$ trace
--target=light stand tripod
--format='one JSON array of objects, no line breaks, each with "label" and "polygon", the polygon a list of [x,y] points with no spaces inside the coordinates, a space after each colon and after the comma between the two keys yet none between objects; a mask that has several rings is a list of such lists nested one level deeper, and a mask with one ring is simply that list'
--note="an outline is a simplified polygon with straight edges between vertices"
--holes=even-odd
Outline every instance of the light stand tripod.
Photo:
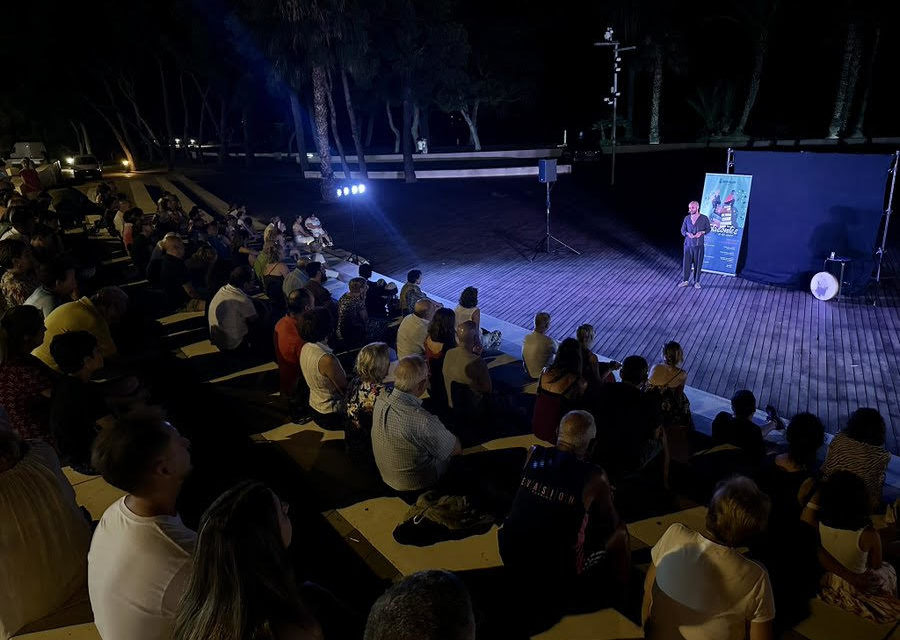
[{"label": "light stand tripod", "polygon": [[544,252],[551,254],[551,241],[555,243],[577,255],[582,255],[579,251],[552,235],[551,230],[551,187],[552,183],[549,179],[545,181],[546,191],[546,230],[544,235],[536,244],[531,261],[534,261],[538,253]]},{"label": "light stand tripod", "polygon": [[887,248],[888,235],[889,227],[893,210],[893,201],[897,179],[897,172],[900,171],[900,151],[895,151],[892,166],[890,170],[891,178],[887,203],[884,214],[884,220],[883,231],[880,243],[875,253],[877,263],[877,267],[874,279],[874,293],[873,306],[877,306],[878,292],[881,283],[884,259]]}]

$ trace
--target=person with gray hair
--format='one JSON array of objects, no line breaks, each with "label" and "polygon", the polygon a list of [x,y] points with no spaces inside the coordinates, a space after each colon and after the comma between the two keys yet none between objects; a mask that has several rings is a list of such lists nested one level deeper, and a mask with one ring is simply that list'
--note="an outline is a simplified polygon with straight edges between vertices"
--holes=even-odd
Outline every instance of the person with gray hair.
[{"label": "person with gray hair", "polygon": [[550,604],[546,599],[560,598],[552,605],[563,606],[565,600],[580,592],[598,594],[608,591],[613,584],[625,582],[629,569],[627,532],[613,505],[611,489],[603,470],[588,460],[588,453],[596,434],[595,421],[589,412],[577,410],[565,414],[560,421],[556,445],[552,447],[534,446],[529,453],[511,509],[498,535],[499,548],[504,564],[527,592],[531,586],[540,587],[541,606]]},{"label": "person with gray hair", "polygon": [[471,600],[467,590],[462,581],[450,572],[442,570],[429,570],[415,573],[406,577],[390,587],[374,604],[369,614],[363,640],[474,640],[476,628]]},{"label": "person with gray hair", "polygon": [[457,346],[447,351],[444,362],[443,372],[449,407],[454,408],[453,395],[453,383],[457,383],[469,389],[472,393],[477,404],[481,404],[485,397],[491,395],[493,388],[487,365],[482,357],[483,349],[480,332],[474,321],[465,321],[457,326]]},{"label": "person with gray hair", "polygon": [[773,593],[768,572],[762,565],[744,556],[737,548],[746,545],[766,528],[770,506],[769,499],[750,478],[737,476],[720,484],[712,497],[706,519],[706,530],[701,533],[678,523],[671,525],[651,551],[652,562],[646,575],[642,613],[646,639],[672,638],[674,629],[690,628],[696,640],[740,639],[769,640],[774,637],[773,624],[775,613]]},{"label": "person with gray hair", "polygon": [[350,428],[345,429],[345,440],[348,452],[355,463],[374,470],[374,462],[371,439],[372,417],[375,403],[380,396],[390,391],[384,380],[388,373],[390,364],[390,350],[385,342],[375,342],[364,346],[357,356],[355,366],[355,375],[349,384],[345,406]]},{"label": "person with gray hair", "polygon": [[558,347],[557,342],[545,334],[550,328],[551,316],[546,312],[540,312],[535,315],[534,322],[534,330],[524,338],[522,348],[522,360],[527,374],[533,379],[538,379],[543,369],[551,363]]},{"label": "person with gray hair", "polygon": [[398,329],[396,348],[397,354],[400,359],[410,355],[424,355],[425,351],[424,343],[427,336],[428,328],[438,306],[426,297],[416,300],[412,312],[402,320]]},{"label": "person with gray hair", "polygon": [[452,457],[462,452],[458,438],[448,431],[438,418],[424,409],[420,397],[428,387],[428,368],[422,356],[407,356],[399,361],[395,371],[395,387],[390,394],[381,393],[374,403],[372,429],[372,444],[375,461],[382,479],[388,486],[397,491],[421,491],[434,486],[447,470]]}]

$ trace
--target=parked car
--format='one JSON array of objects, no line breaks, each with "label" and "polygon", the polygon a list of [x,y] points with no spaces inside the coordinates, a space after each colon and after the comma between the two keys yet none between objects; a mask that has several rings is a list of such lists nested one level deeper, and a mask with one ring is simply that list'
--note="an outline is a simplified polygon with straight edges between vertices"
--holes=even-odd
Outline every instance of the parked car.
[{"label": "parked car", "polygon": [[80,156],[70,156],[65,158],[65,163],[61,168],[62,176],[74,179],[102,179],[102,165],[95,156],[89,155],[82,155]]},{"label": "parked car", "polygon": [[35,141],[31,142],[20,142],[15,143],[12,151],[6,161],[9,165],[16,166],[21,166],[23,158],[30,158],[37,166],[48,162],[48,157],[46,148],[44,143]]}]

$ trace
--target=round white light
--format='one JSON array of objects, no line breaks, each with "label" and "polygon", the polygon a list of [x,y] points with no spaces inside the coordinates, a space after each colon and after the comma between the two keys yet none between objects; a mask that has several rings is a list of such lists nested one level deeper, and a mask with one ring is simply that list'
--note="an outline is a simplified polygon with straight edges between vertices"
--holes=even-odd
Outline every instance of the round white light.
[{"label": "round white light", "polygon": [[336,191],[336,193],[337,197],[341,197],[343,193],[341,188],[338,188]]},{"label": "round white light", "polygon": [[365,192],[366,188],[364,184],[360,184],[358,187],[358,193],[362,194],[363,193]]},{"label": "round white light", "polygon": [[343,191],[343,195],[349,195],[350,191],[350,189],[349,188],[345,186],[342,191]]},{"label": "round white light", "polygon": [[353,185],[351,188],[351,192],[354,196],[355,195],[358,193],[358,187],[357,185]]}]

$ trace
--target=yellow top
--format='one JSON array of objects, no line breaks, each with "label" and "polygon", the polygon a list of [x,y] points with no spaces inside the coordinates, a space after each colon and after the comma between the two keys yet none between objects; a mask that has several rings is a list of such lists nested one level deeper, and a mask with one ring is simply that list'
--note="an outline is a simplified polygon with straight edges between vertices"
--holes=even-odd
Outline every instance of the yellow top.
[{"label": "yellow top", "polygon": [[88,297],[83,297],[78,300],[63,304],[52,311],[45,319],[46,333],[42,344],[31,353],[55,371],[60,371],[50,352],[50,345],[53,338],[61,333],[73,331],[86,331],[96,338],[103,357],[113,356],[118,350],[112,338],[109,327],[106,321]]}]

